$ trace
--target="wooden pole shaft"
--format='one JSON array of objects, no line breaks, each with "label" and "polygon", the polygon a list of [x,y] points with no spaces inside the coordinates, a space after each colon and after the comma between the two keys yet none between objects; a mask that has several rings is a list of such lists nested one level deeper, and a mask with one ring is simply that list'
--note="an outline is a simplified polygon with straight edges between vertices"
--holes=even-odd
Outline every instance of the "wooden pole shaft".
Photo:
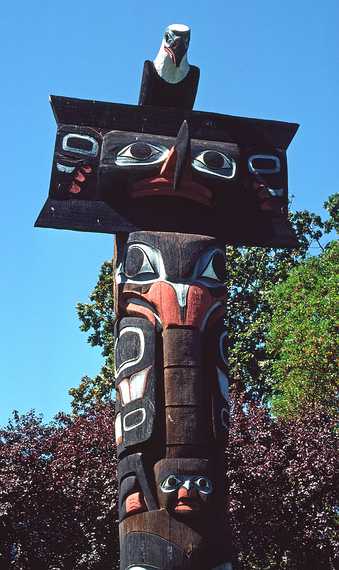
[{"label": "wooden pole shaft", "polygon": [[115,261],[116,283],[115,299],[118,318],[115,355],[117,400],[116,407],[116,433],[119,463],[119,501],[121,570],[230,569],[230,535],[226,527],[226,501],[224,455],[229,416],[227,367],[224,349],[223,302],[226,296],[224,247],[213,238],[204,236],[155,232],[135,232],[125,236],[117,236]]}]

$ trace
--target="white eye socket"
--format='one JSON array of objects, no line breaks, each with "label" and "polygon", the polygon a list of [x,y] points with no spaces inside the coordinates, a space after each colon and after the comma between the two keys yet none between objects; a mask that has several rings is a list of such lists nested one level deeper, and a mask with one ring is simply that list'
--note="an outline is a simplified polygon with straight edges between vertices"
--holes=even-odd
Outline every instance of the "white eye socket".
[{"label": "white eye socket", "polygon": [[118,152],[115,159],[115,163],[119,166],[124,167],[138,167],[154,165],[163,162],[167,156],[169,152],[168,148],[162,145],[156,146],[150,143],[137,141],[126,146]]},{"label": "white eye socket", "polygon": [[197,489],[199,493],[208,494],[212,493],[213,488],[210,479],[209,479],[205,477],[200,477],[194,481],[196,489]]},{"label": "white eye socket", "polygon": [[131,245],[128,250],[125,261],[124,266],[124,271],[126,276],[133,279],[138,278],[143,279],[148,279],[157,277],[158,275],[146,253],[140,246],[135,245]]},{"label": "white eye socket", "polygon": [[175,476],[176,475],[170,474],[161,484],[161,490],[166,493],[172,492],[176,490],[182,485],[182,481]]},{"label": "white eye socket", "polygon": [[96,156],[98,153],[99,144],[94,138],[86,135],[81,135],[74,133],[69,133],[63,137],[62,144],[62,150],[70,152],[88,156]]},{"label": "white eye socket", "polygon": [[231,155],[212,150],[205,150],[196,157],[194,159],[192,163],[193,168],[201,172],[215,176],[220,178],[229,179],[234,177],[236,169],[236,164]]},{"label": "white eye socket", "polygon": [[219,283],[224,283],[226,280],[226,263],[224,255],[221,251],[218,251],[213,254],[207,265],[200,275],[200,277],[206,278],[215,281]]}]

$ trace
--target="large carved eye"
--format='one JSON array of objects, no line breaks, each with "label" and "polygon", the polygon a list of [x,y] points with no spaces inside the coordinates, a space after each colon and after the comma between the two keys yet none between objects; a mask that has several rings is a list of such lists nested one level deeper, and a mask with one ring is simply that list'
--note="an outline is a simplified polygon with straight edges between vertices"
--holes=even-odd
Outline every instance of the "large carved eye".
[{"label": "large carved eye", "polygon": [[199,277],[202,277],[213,281],[217,281],[223,283],[226,281],[226,263],[224,254],[220,251],[216,251],[212,256],[202,272]]},{"label": "large carved eye", "polygon": [[172,492],[176,490],[182,485],[182,481],[175,476],[176,475],[170,474],[161,484],[161,490],[166,493]]},{"label": "large carved eye", "polygon": [[222,178],[229,179],[234,177],[236,169],[236,164],[234,160],[231,155],[222,153],[218,151],[210,150],[206,150],[201,153],[193,159],[192,165],[195,169],[201,172]]},{"label": "large carved eye", "polygon": [[165,146],[161,145],[156,146],[150,143],[137,141],[126,146],[117,153],[115,160],[116,164],[121,167],[138,167],[154,165],[163,162],[170,151]]},{"label": "large carved eye", "polygon": [[92,137],[84,135],[69,133],[63,137],[62,144],[62,150],[70,152],[88,156],[97,156],[98,152],[99,145],[97,141]]},{"label": "large carved eye", "polygon": [[153,266],[146,252],[139,246],[135,245],[131,245],[128,250],[124,266],[124,273],[128,278],[133,279],[137,278],[141,280],[153,279],[159,276],[156,270]]},{"label": "large carved eye", "polygon": [[210,479],[209,479],[205,477],[200,477],[196,479],[195,478],[194,484],[199,493],[208,494],[212,493],[213,488]]}]

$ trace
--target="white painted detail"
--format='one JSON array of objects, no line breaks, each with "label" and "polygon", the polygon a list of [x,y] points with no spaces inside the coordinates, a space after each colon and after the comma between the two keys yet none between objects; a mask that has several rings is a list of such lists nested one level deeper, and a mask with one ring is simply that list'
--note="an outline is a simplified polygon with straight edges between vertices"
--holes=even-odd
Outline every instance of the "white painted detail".
[{"label": "white painted detail", "polygon": [[[123,284],[127,283],[134,284],[150,284],[158,282],[162,282],[170,284],[174,288],[180,289],[177,285],[181,285],[181,290],[179,295],[183,300],[184,290],[190,285],[196,283],[200,283],[208,287],[219,287],[224,284],[218,279],[213,278],[214,281],[206,282],[202,276],[202,272],[205,270],[216,253],[221,253],[225,258],[225,251],[219,248],[212,248],[206,252],[198,259],[191,276],[182,284],[174,283],[168,279],[165,268],[161,252],[157,249],[142,243],[130,244],[129,248],[137,247],[146,255],[156,275],[146,279],[136,277],[132,278],[128,277],[124,272],[124,262],[120,263],[117,269],[115,277],[117,284]],[[144,268],[142,268],[139,273],[144,272]],[[132,302],[137,302],[134,298]]]},{"label": "white painted detail", "polygon": [[187,296],[190,285],[188,284],[176,283],[172,283],[173,282],[170,283],[174,290],[175,290],[179,306],[185,308],[187,303]]},{"label": "white painted detail", "polygon": [[59,172],[67,173],[71,173],[75,170],[75,166],[68,166],[58,163],[56,165]]},{"label": "white painted detail", "polygon": [[157,567],[153,566],[146,565],[148,566],[130,566],[126,569],[129,570],[161,570]]},{"label": "white painted detail", "polygon": [[143,249],[143,248],[140,247],[136,245],[132,245],[129,249],[131,250],[135,249],[141,252],[143,256],[143,263],[141,267],[138,272],[138,276],[144,273],[149,273],[154,274],[155,270]]},{"label": "white painted detail", "polygon": [[189,26],[188,26],[184,24],[170,24],[168,27],[168,29],[174,32],[177,31],[182,33],[185,32],[189,32],[190,30]]},{"label": "white painted detail", "polygon": [[268,192],[273,196],[276,197],[283,197],[284,193],[284,189],[282,188],[275,189],[267,187],[266,187]]},{"label": "white painted detail", "polygon": [[[146,418],[146,412],[144,408],[139,408],[137,409],[132,411],[125,415],[123,421],[123,425],[124,431],[129,431],[143,424]],[[137,415],[138,412],[141,412],[141,419],[136,423],[130,426],[126,426],[126,419],[133,415]]]},{"label": "white painted detail", "polygon": [[155,146],[148,143],[151,148],[152,146],[153,154],[148,158],[144,159],[140,158],[136,158],[131,154],[130,149],[133,143],[120,150],[115,159],[115,163],[120,167],[124,167],[133,168],[134,166],[138,168],[143,167],[147,167],[158,164],[164,162],[167,157],[169,153],[169,149],[162,145]]},{"label": "white painted detail", "polygon": [[[279,157],[272,155],[257,154],[249,157],[248,162],[249,171],[253,173],[257,172],[258,173],[274,174],[280,172],[281,166]],[[256,159],[263,159],[272,160],[275,164],[276,165],[272,168],[255,168],[252,161]]]},{"label": "white painted detail", "polygon": [[[62,146],[63,150],[66,151],[74,152],[88,156],[96,156],[98,153],[99,145],[97,141],[92,137],[86,135],[82,135],[75,133],[69,133],[63,137]],[[78,139],[82,139],[92,143],[92,150],[83,149],[75,147],[68,145],[68,142],[70,138]]]},{"label": "white painted detail", "polygon": [[124,379],[119,385],[118,387],[120,392],[121,397],[123,406],[130,402],[130,394],[129,383],[127,379]]},{"label": "white painted detail", "polygon": [[[224,166],[220,167],[216,169],[213,169],[207,165],[203,162],[204,154],[209,151],[207,150],[197,156],[192,162],[192,167],[201,172],[206,173],[213,176],[224,179],[231,179],[235,176],[236,170],[236,163],[234,159],[229,155],[225,155],[222,153],[218,153],[223,156],[224,160]],[[232,170],[227,174],[221,170],[227,170]],[[227,160],[230,164],[231,168],[228,167]]]},{"label": "white painted detail", "polygon": [[[133,278],[129,278],[124,272],[124,262],[120,264],[117,269],[116,276],[116,280],[117,284],[123,284],[127,283],[138,284],[148,284],[153,283],[159,281],[166,281],[166,276],[165,269],[162,257],[160,251],[152,247],[145,244],[139,243],[134,244],[130,244],[128,249],[136,247],[143,252],[148,259],[152,267],[152,273],[156,273],[155,276],[148,279],[137,279],[136,276]],[[143,270],[139,270],[139,274],[141,274]]]},{"label": "white painted detail", "polygon": [[228,333],[226,331],[222,333],[219,339],[219,350],[220,356],[222,360],[227,367],[228,363],[228,362],[225,355],[223,343],[224,337],[225,339],[228,335]]},{"label": "white painted detail", "polygon": [[130,395],[130,401],[143,397],[145,390],[147,378],[148,373],[151,367],[149,366],[143,370],[139,371],[131,376],[129,383]]},{"label": "white painted detail", "polygon": [[144,335],[142,330],[136,327],[125,327],[120,333],[118,341],[119,342],[122,336],[128,332],[132,332],[138,335],[140,340],[140,351],[139,356],[135,358],[129,359],[120,365],[120,366],[116,371],[116,375],[120,374],[123,371],[139,363],[142,359],[144,355],[145,345],[145,340]]},{"label": "white painted detail", "polygon": [[221,421],[221,425],[222,423],[223,427],[227,428],[228,426],[229,412],[227,408],[222,408],[221,411],[220,415]]},{"label": "white painted detail", "polygon": [[213,268],[213,263],[214,255],[209,262],[207,266],[201,275],[201,277],[205,277],[213,280],[217,280],[220,284],[220,280],[216,274]]},{"label": "white painted detail", "polygon": [[118,444],[122,442],[122,429],[121,414],[120,412],[116,415],[115,424],[115,435],[116,443]]},{"label": "white painted detail", "polygon": [[228,401],[229,399],[229,381],[227,375],[221,370],[217,367],[217,374],[220,391],[224,399]]},{"label": "white painted detail", "polygon": [[211,278],[214,282],[208,283],[207,287],[219,287],[224,285],[220,280],[215,274],[212,265],[210,269],[214,272],[207,276],[204,272],[209,271],[209,267],[213,262],[214,256],[218,253],[222,254],[225,260],[225,266],[226,264],[225,250],[219,249],[218,247],[207,252],[200,257],[196,265],[194,272],[194,277],[197,281],[201,280],[201,283],[206,286],[206,282],[203,277]]}]

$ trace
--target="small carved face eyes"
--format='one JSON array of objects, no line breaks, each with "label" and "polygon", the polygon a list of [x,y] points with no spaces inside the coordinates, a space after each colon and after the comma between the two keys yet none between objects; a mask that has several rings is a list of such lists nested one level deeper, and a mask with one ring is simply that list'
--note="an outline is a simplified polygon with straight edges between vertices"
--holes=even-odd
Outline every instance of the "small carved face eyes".
[{"label": "small carved face eyes", "polygon": [[137,245],[131,245],[128,250],[124,265],[124,272],[128,279],[145,280],[154,279],[158,277],[158,274],[145,250],[141,247]]},{"label": "small carved face eyes", "polygon": [[155,145],[145,142],[139,142],[137,141],[126,146],[117,153],[115,160],[116,164],[121,167],[135,167],[155,165],[164,161],[169,152],[168,148],[162,145]]},{"label": "small carved face eyes", "polygon": [[206,150],[195,157],[192,163],[193,168],[194,168],[200,172],[215,176],[224,179],[229,179],[234,177],[236,170],[236,164],[233,158],[229,154],[225,154],[218,151]]},{"label": "small carved face eyes", "polygon": [[212,486],[211,480],[205,477],[200,477],[194,481],[195,486],[199,493],[208,494],[209,494],[213,491]]},{"label": "small carved face eyes", "polygon": [[225,255],[220,251],[215,251],[208,263],[198,277],[206,279],[223,283],[226,281],[226,264]]},{"label": "small carved face eyes", "polygon": [[160,484],[161,490],[165,493],[171,493],[177,491],[181,487],[186,487],[188,490],[193,488],[199,493],[207,495],[211,494],[213,490],[212,484],[209,478],[202,476],[178,475],[171,474]]},{"label": "small carved face eyes", "polygon": [[161,483],[161,487],[162,491],[168,493],[168,492],[172,492],[176,490],[180,487],[182,483],[181,479],[179,479],[174,475],[170,475]]}]

